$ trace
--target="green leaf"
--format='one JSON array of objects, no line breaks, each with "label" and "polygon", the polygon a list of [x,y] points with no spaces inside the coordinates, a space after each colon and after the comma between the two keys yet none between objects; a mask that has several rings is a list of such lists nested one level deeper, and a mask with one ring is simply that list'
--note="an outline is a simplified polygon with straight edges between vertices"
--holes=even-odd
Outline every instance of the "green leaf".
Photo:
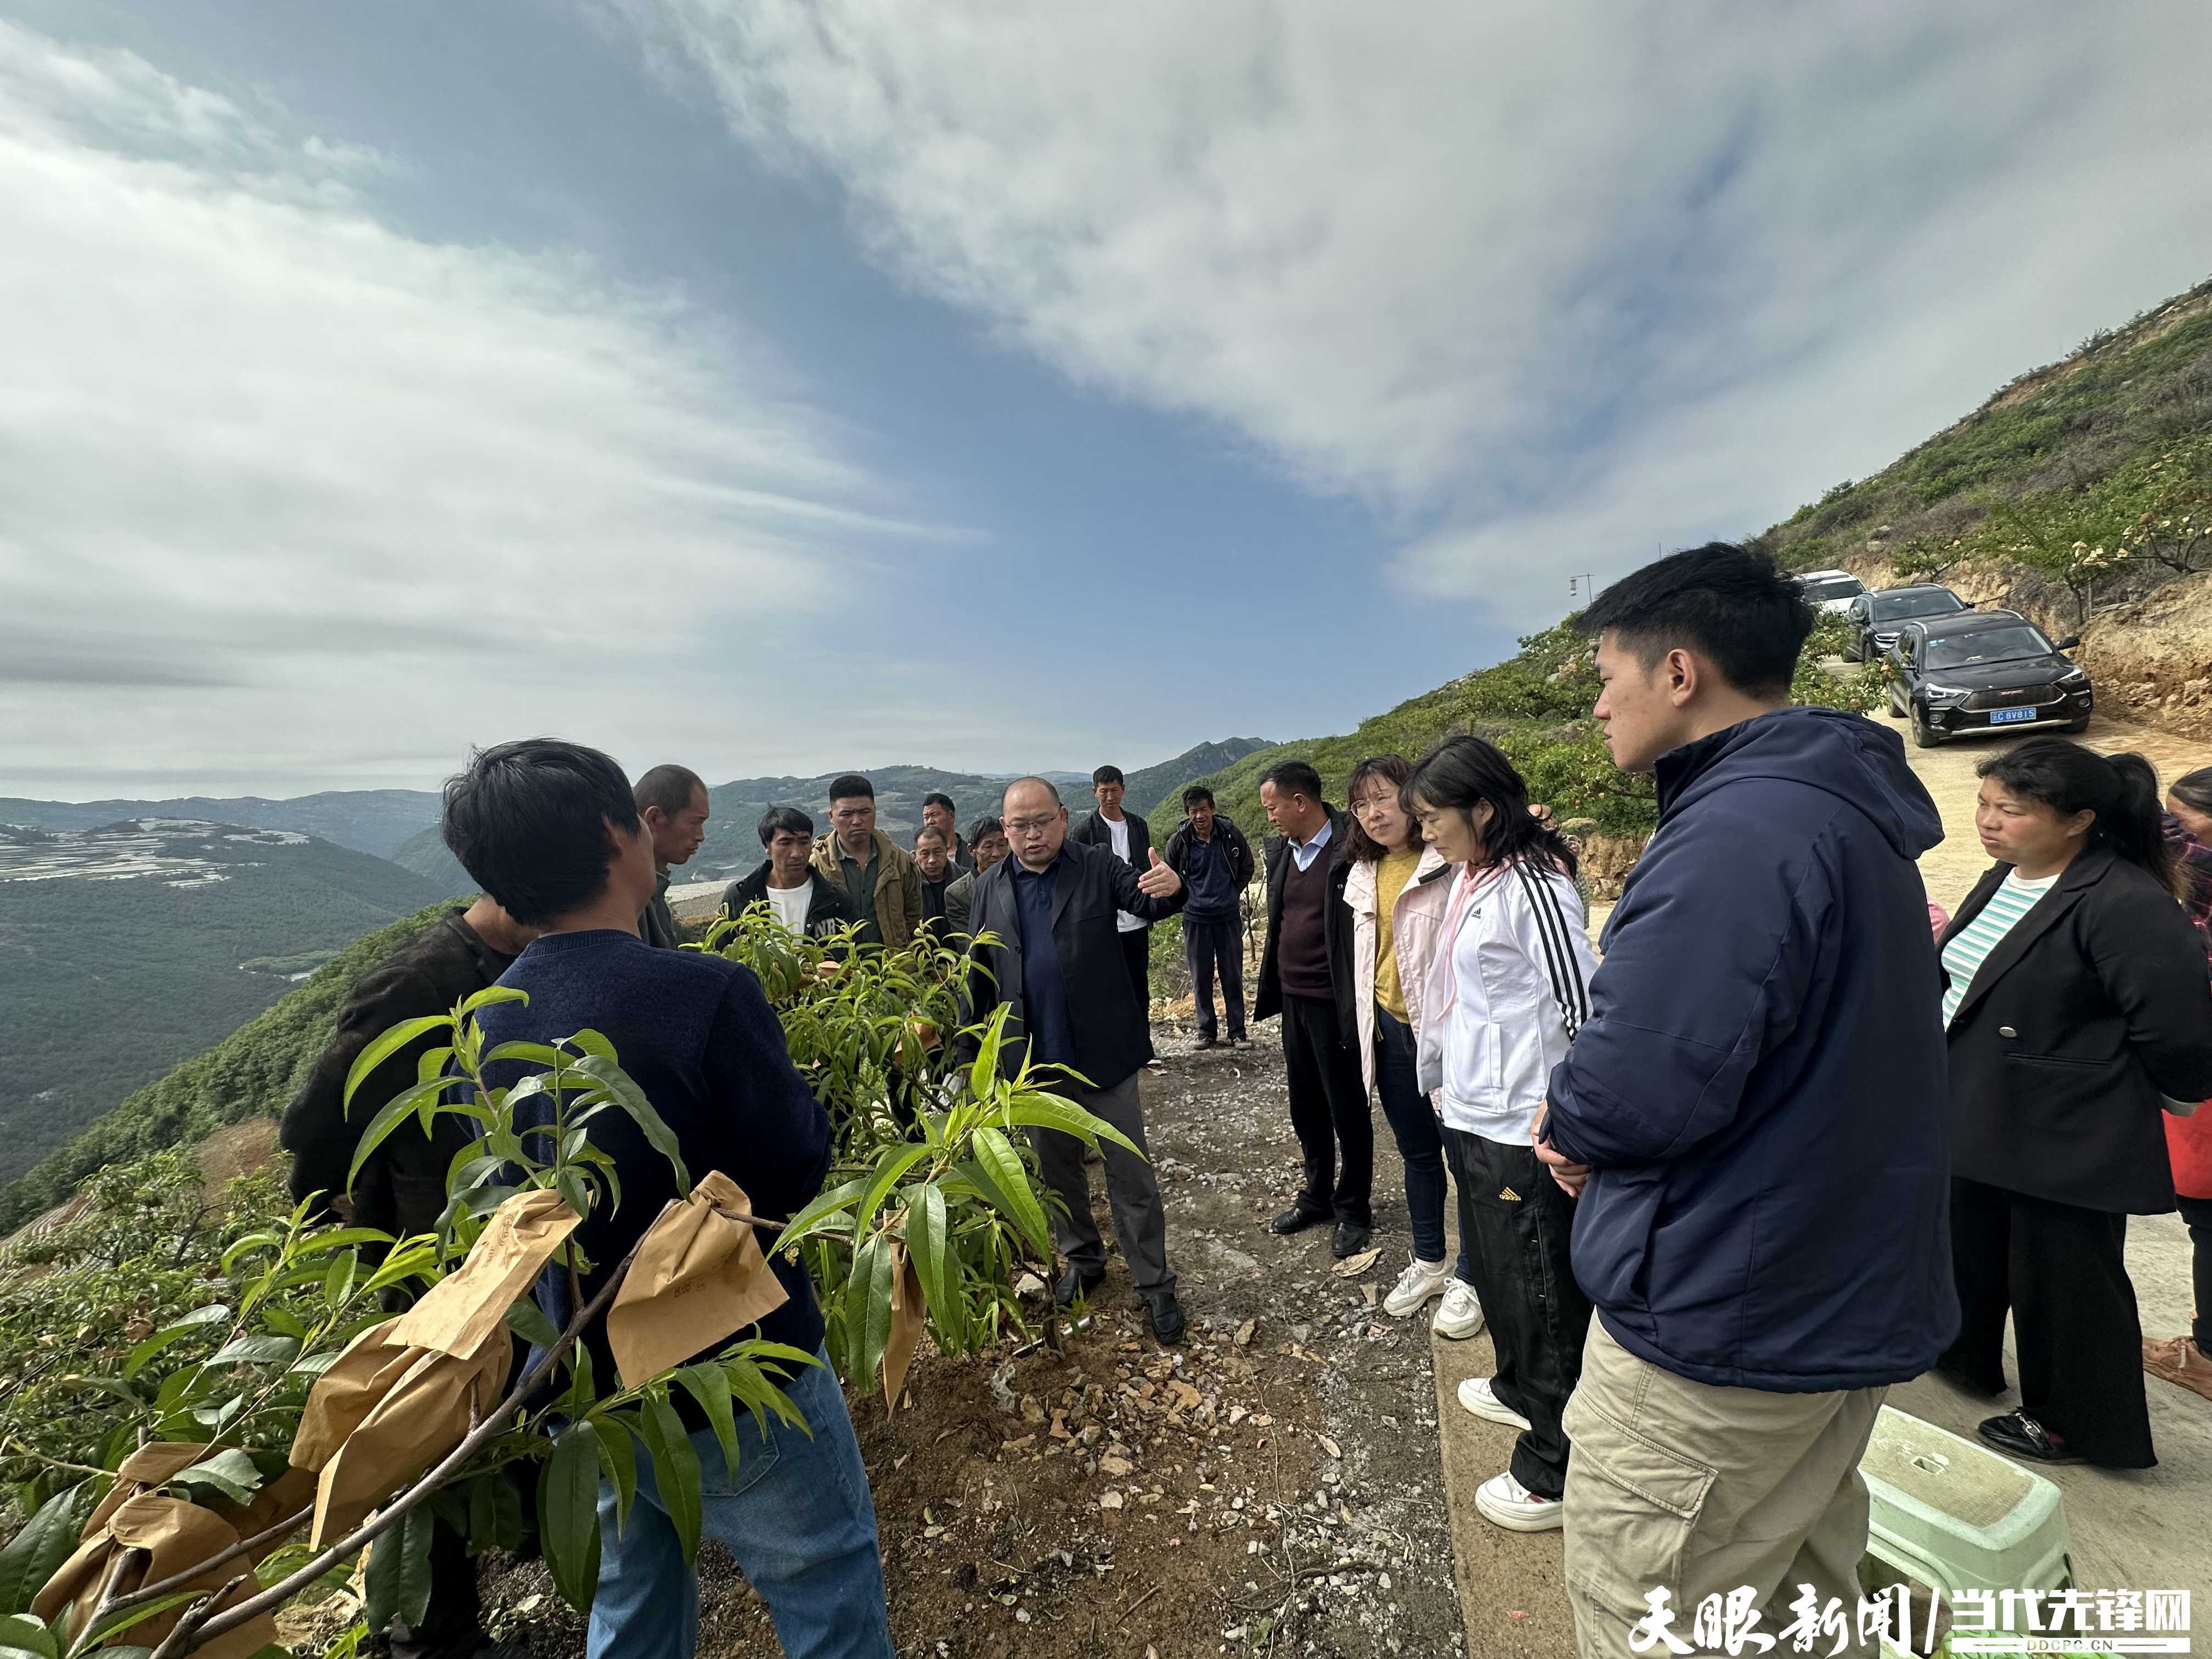
[{"label": "green leaf", "polygon": [[345,1186],[349,1193],[361,1170],[379,1146],[398,1127],[408,1121],[424,1101],[435,1099],[440,1091],[461,1080],[441,1079],[428,1084],[419,1084],[394,1097],[378,1112],[363,1132],[349,1170]]},{"label": "green leaf", "polygon": [[240,1504],[250,1503],[264,1481],[264,1474],[246,1451],[231,1447],[173,1475],[167,1483],[188,1497],[200,1496],[203,1488]]},{"label": "green leaf", "polygon": [[585,1055],[611,1062],[617,1060],[617,1052],[609,1040],[596,1030],[585,1028],[566,1040],[566,1046]]},{"label": "green leaf", "polygon": [[1124,1134],[1105,1121],[1072,1103],[1051,1096],[1038,1094],[1021,1096],[1006,1113],[1006,1122],[1014,1127],[1032,1127],[1066,1133],[1088,1143],[1106,1139],[1142,1157],[1141,1150]]},{"label": "green leaf", "polygon": [[97,1500],[96,1482],[88,1480],[59,1492],[42,1505],[0,1553],[0,1611],[12,1615],[26,1611],[38,1591],[77,1547],[81,1528]]},{"label": "green leaf", "polygon": [[189,1589],[166,1595],[149,1603],[124,1609],[94,1624],[88,1633],[78,1639],[77,1648],[82,1652],[101,1644],[107,1638],[118,1634],[167,1611],[205,1595],[205,1589]]},{"label": "green leaf", "polygon": [[674,1378],[695,1398],[713,1429],[725,1460],[726,1479],[734,1482],[740,1459],[735,1425],[732,1395],[729,1381],[719,1365],[707,1364],[687,1366],[675,1372]]},{"label": "green leaf", "polygon": [[363,1049],[350,1066],[342,1101],[349,1115],[352,1097],[364,1079],[400,1049],[432,1030],[453,1029],[453,1020],[447,1015],[429,1015],[404,1020],[382,1033]]},{"label": "green leaf", "polygon": [[867,1227],[900,1178],[932,1152],[926,1144],[888,1150],[860,1205],[854,1211],[856,1230]]},{"label": "green leaf", "polygon": [[[853,1179],[820,1194],[795,1215],[776,1238],[776,1248],[782,1249],[796,1243],[820,1227],[826,1218],[844,1210],[866,1191],[867,1182],[863,1179]],[[850,1218],[845,1217],[843,1231],[850,1231]]]},{"label": "green leaf", "polygon": [[[673,1167],[678,1197],[689,1197],[692,1184],[681,1155],[678,1139],[638,1085],[616,1064],[611,1047],[605,1054],[592,1052],[571,1067],[601,1085],[637,1124],[650,1144]],[[583,1033],[570,1041],[580,1045]]]},{"label": "green leaf", "polygon": [[597,1587],[600,1547],[598,1509],[600,1462],[598,1437],[587,1424],[576,1423],[560,1436],[540,1477],[538,1491],[541,1539],[545,1559],[557,1593],[575,1610],[587,1612]]},{"label": "green leaf", "polygon": [[523,1535],[520,1494],[508,1471],[502,1468],[477,1477],[468,1484],[468,1553],[473,1557],[492,1548],[514,1550],[521,1545]]},{"label": "green leaf", "polygon": [[505,1316],[509,1329],[524,1340],[538,1348],[550,1348],[560,1340],[560,1330],[531,1297],[526,1296],[510,1305]]},{"label": "green leaf", "polygon": [[617,1522],[618,1534],[626,1525],[636,1492],[635,1447],[627,1429],[612,1416],[589,1419],[596,1437],[604,1472],[615,1488],[617,1511]]},{"label": "green leaf", "polygon": [[922,1290],[927,1312],[945,1335],[957,1341],[965,1325],[964,1308],[956,1305],[953,1286],[958,1283],[957,1268],[948,1260],[946,1209],[944,1193],[935,1183],[928,1183],[910,1191],[904,1238]]},{"label": "green leaf", "polygon": [[552,1046],[540,1042],[516,1040],[499,1043],[481,1057],[480,1066],[486,1067],[501,1061],[521,1061],[549,1068],[564,1062],[564,1057]]},{"label": "green leaf", "polygon": [[358,1252],[349,1250],[341,1254],[332,1261],[325,1276],[324,1296],[325,1308],[334,1310],[343,1306],[352,1293],[359,1266]]},{"label": "green leaf", "polygon": [[1049,1260],[1052,1247],[1043,1209],[1032,1188],[1019,1158],[1000,1130],[987,1127],[977,1129],[970,1144],[976,1158],[969,1167],[987,1198],[1012,1220],[1041,1259]]},{"label": "green leaf", "polygon": [[14,1656],[24,1656],[26,1659],[59,1659],[59,1644],[54,1632],[33,1616],[0,1616],[0,1659],[14,1659]]},{"label": "green leaf", "polygon": [[843,1292],[847,1335],[848,1380],[854,1389],[864,1393],[872,1387],[890,1334],[894,1279],[889,1241],[880,1233],[870,1236],[854,1254],[851,1275]]},{"label": "green leaf", "polygon": [[528,1003],[529,998],[527,993],[517,988],[495,983],[481,989],[467,997],[456,1010],[456,1016],[465,1016],[484,1006],[507,1002]]},{"label": "green leaf", "polygon": [[273,1334],[244,1334],[233,1339],[204,1363],[210,1366],[239,1364],[289,1363],[298,1356],[301,1346],[297,1339]]},{"label": "green leaf", "polygon": [[696,1453],[673,1406],[663,1393],[649,1394],[641,1406],[641,1427],[652,1456],[657,1489],[663,1506],[677,1534],[682,1558],[688,1565],[696,1559],[702,1521],[701,1471]]},{"label": "green leaf", "polygon": [[398,1523],[373,1543],[363,1573],[367,1621],[370,1631],[381,1632],[396,1617],[411,1628],[420,1626],[427,1613],[431,1586],[431,1541],[438,1523],[431,1505],[425,1503],[409,1511]]},{"label": "green leaf", "polygon": [[121,1373],[126,1379],[136,1376],[144,1365],[176,1341],[194,1330],[229,1319],[232,1310],[228,1305],[214,1304],[193,1310],[135,1346],[125,1360]]}]

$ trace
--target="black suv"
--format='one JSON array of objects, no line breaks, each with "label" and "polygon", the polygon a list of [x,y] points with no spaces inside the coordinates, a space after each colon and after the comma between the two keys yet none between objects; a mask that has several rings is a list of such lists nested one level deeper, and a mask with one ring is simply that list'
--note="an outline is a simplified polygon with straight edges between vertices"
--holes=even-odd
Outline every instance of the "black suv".
[{"label": "black suv", "polygon": [[2027,619],[2014,611],[1992,610],[1902,623],[1897,642],[1885,655],[1892,673],[1890,714],[1910,719],[1914,742],[1925,749],[1962,733],[2058,727],[2078,733],[2087,726],[2094,703],[2088,675],[2061,653],[2080,643],[2070,635],[2055,643]]},{"label": "black suv", "polygon": [[1901,624],[1909,620],[1954,615],[1972,608],[1949,588],[1934,584],[1917,584],[1864,593],[1854,599],[1844,615],[1849,635],[1843,653],[1847,659],[1863,662],[1879,660],[1898,641]]}]

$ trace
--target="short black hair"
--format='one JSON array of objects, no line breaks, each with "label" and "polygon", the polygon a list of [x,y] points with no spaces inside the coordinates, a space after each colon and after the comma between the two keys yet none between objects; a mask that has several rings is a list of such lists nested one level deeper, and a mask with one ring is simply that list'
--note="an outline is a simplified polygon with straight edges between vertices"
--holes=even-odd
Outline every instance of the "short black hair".
[{"label": "short black hair", "polygon": [[971,848],[989,836],[1005,834],[1002,818],[994,815],[986,815],[975,820],[969,828],[966,838]]},{"label": "short black hair", "polygon": [[950,848],[951,842],[945,830],[935,825],[924,824],[918,827],[915,832],[914,843],[917,848],[924,836],[935,836]]},{"label": "short black hair", "polygon": [[872,784],[866,776],[857,774],[847,774],[836,777],[829,787],[829,799],[833,804],[841,799],[864,798],[872,801],[876,798]]},{"label": "short black hair", "polygon": [[1595,637],[1610,629],[1648,670],[1667,652],[1687,645],[1703,653],[1734,689],[1753,696],[1786,696],[1802,648],[1814,626],[1815,616],[1802,589],[1769,556],[1734,544],[1716,542],[1659,559],[1607,586],[1575,622],[1579,631]]},{"label": "short black hair", "polygon": [[763,812],[758,822],[757,830],[761,844],[766,848],[778,832],[793,833],[811,839],[815,832],[811,817],[799,808],[788,805],[772,805]]},{"label": "short black hair", "polygon": [[653,767],[637,779],[632,793],[639,811],[657,808],[665,817],[672,817],[688,809],[695,793],[706,793],[707,787],[696,773],[680,765],[671,763]]},{"label": "short black hair", "polygon": [[1091,779],[1093,787],[1106,784],[1126,785],[1126,780],[1121,769],[1111,765],[1103,765],[1095,769]]},{"label": "short black hair", "polygon": [[1182,793],[1182,805],[1186,812],[1200,802],[1211,805],[1216,805],[1213,793],[1206,785],[1194,784],[1186,787]]},{"label": "short black hair", "polygon": [[635,833],[641,819],[629,782],[617,763],[600,751],[562,740],[538,738],[503,744],[473,754],[465,769],[447,781],[443,790],[441,837],[473,880],[520,923],[537,927],[585,904],[605,890],[608,877],[608,825]]},{"label": "short black hair", "polygon": [[1274,764],[1263,774],[1260,781],[1263,785],[1272,784],[1280,794],[1303,794],[1318,804],[1323,800],[1322,787],[1319,774],[1309,762],[1295,759],[1286,759]]},{"label": "short black hair", "polygon": [[930,792],[923,796],[921,805],[925,812],[931,806],[941,806],[949,815],[957,812],[956,803],[949,795],[941,792]]}]

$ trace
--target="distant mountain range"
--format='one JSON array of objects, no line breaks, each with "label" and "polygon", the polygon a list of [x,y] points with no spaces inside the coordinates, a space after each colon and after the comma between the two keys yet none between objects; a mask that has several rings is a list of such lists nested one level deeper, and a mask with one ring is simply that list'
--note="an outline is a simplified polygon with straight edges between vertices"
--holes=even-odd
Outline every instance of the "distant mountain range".
[{"label": "distant mountain range", "polygon": [[351,941],[441,897],[437,886],[384,860],[298,831],[150,814],[92,828],[0,827],[0,1133],[16,1168],[27,1167],[136,1088],[230,1032]]},{"label": "distant mountain range", "polygon": [[441,796],[431,791],[386,789],[328,792],[283,799],[192,797],[158,800],[116,799],[82,803],[0,798],[0,823],[58,830],[85,830],[141,818],[184,819],[307,834],[344,848],[386,859],[424,825],[436,823],[441,809]]}]

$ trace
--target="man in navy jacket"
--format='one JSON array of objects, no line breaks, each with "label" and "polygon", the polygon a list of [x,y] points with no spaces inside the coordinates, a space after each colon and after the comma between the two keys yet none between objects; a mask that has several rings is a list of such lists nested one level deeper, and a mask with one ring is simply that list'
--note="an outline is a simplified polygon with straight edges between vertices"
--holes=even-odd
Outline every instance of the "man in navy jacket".
[{"label": "man in navy jacket", "polygon": [[1595,708],[1618,767],[1656,774],[1661,821],[1607,927],[1590,1018],[1553,1076],[1538,1150],[1579,1201],[1571,1245],[1577,1279],[1598,1311],[1566,1423],[1573,1446],[1565,1492],[1565,1567],[1583,1655],[1614,1655],[1662,1588],[1686,1627],[1699,1598],[1750,1586],[1773,1634],[1806,1585],[1853,1608],[1869,1506],[1857,1469],[1887,1387],[1928,1370],[1957,1325],[1948,1258],[1945,1055],[1936,969],[1915,858],[1942,838],[1939,817],[1893,733],[1855,714],[1788,705],[1790,676],[1813,617],[1796,586],[1765,557],[1718,543],[1657,562],[1608,588],[1583,616],[1605,688]]}]

